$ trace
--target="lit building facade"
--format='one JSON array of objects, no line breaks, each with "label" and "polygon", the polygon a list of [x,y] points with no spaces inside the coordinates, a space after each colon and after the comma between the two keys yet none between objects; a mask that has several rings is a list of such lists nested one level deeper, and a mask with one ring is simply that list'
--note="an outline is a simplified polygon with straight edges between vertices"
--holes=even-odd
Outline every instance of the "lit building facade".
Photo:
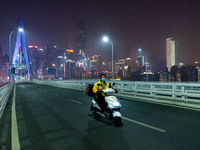
[{"label": "lit building facade", "polygon": [[9,70],[9,56],[8,55],[4,55],[3,57],[1,46],[0,48],[0,81],[7,81],[8,80]]},{"label": "lit building facade", "polygon": [[79,79],[83,78],[83,71],[86,71],[86,67],[83,66],[85,59],[86,55],[85,57],[86,43],[86,28],[84,23],[82,22],[78,22],[76,25],[76,31],[75,35],[76,33],[75,46],[76,64],[75,76],[78,80]]},{"label": "lit building facade", "polygon": [[73,49],[67,49],[65,53],[65,60],[66,58],[65,63],[65,77],[70,80],[71,79],[73,79],[75,74],[75,53]]},{"label": "lit building facade", "polygon": [[125,60],[124,73],[125,71],[124,77],[125,77],[128,78],[126,77],[131,77],[131,69],[132,67],[131,62],[131,58],[126,58]]},{"label": "lit building facade", "polygon": [[[30,45],[29,47],[28,45],[28,50],[29,58],[31,63],[30,64],[33,78],[36,79],[39,77],[40,79],[41,77],[41,72],[42,64],[44,63],[42,63],[44,59],[43,58],[44,53],[43,49],[39,49],[38,46],[36,46]],[[40,74],[40,78],[39,76],[38,74]]]},{"label": "lit building facade", "polygon": [[43,71],[44,79],[55,79],[56,77],[56,69],[57,55],[57,51],[56,46],[47,46],[44,51],[44,61],[45,59],[44,64]]},{"label": "lit building facade", "polygon": [[138,67],[144,67],[144,56],[138,56],[137,58],[138,62],[137,60],[138,63]]},{"label": "lit building facade", "polygon": [[171,39],[173,38],[169,38],[167,39],[166,40],[166,65],[168,69],[169,72],[170,70],[170,68],[175,65],[175,40]]},{"label": "lit building facade", "polygon": [[124,67],[126,68],[128,67],[125,67],[125,60],[124,59],[120,59],[119,61],[115,63],[115,71],[117,74],[117,78],[123,78],[125,76]]},{"label": "lit building facade", "polygon": [[86,46],[86,28],[84,23],[82,22],[78,22],[76,26],[76,39],[75,43],[76,49],[75,47],[75,52],[77,56],[77,61],[78,61],[82,60],[85,54]]},{"label": "lit building facade", "polygon": [[58,49],[57,52],[57,58],[55,66],[56,66],[56,77],[58,80],[62,80],[65,76],[64,72],[65,70],[64,59],[65,61],[64,52],[62,49]]}]

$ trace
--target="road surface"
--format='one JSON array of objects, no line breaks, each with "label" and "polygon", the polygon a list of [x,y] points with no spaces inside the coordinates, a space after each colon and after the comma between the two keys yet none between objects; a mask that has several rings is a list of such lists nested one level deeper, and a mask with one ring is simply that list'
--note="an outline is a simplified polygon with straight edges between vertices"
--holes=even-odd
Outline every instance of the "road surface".
[{"label": "road surface", "polygon": [[[15,110],[12,114],[16,112],[16,120],[17,128],[15,133],[10,136],[11,142],[18,143],[21,150],[196,150],[200,149],[200,112],[198,111],[191,110],[142,102],[123,99],[119,99],[122,105],[121,112],[123,117],[122,121],[123,123],[121,127],[116,127],[110,122],[104,119],[95,120],[92,114],[89,110],[91,105],[90,100],[83,92],[48,86],[32,84],[17,84],[15,94],[13,94],[9,100],[13,99],[13,95],[15,95],[14,101],[16,106]],[[12,120],[10,125],[16,127]]]}]

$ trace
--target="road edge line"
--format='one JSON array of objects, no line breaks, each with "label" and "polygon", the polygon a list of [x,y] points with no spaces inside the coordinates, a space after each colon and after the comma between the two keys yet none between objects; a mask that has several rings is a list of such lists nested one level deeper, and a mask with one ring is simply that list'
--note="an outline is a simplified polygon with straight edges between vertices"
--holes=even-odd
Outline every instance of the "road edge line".
[{"label": "road edge line", "polygon": [[16,85],[14,85],[14,91],[12,105],[12,115],[11,130],[11,146],[12,150],[20,150],[20,145],[19,141],[18,128],[17,123],[16,110],[15,106],[16,106],[15,102],[16,92]]}]

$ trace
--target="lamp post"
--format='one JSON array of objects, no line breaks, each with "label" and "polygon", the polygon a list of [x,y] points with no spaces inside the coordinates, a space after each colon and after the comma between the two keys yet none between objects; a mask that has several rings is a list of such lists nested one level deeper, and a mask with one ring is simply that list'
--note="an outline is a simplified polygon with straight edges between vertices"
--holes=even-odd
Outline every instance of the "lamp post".
[{"label": "lamp post", "polygon": [[69,81],[70,79],[70,66],[71,60],[68,60],[69,66]]},{"label": "lamp post", "polygon": [[113,44],[111,40],[106,36],[104,36],[103,39],[104,42],[108,42],[109,41],[111,45],[112,51],[112,80],[114,80],[114,76],[113,63]]},{"label": "lamp post", "polygon": [[142,52],[145,54],[146,60],[146,66],[145,64],[146,70],[146,80],[148,83],[148,79],[147,66],[147,54],[143,51],[142,50],[141,48],[137,50],[140,52]]},{"label": "lamp post", "polygon": [[11,75],[11,39],[12,35],[14,32],[14,30],[12,30],[9,35],[9,81],[10,83]]},{"label": "lamp post", "polygon": [[[12,48],[11,43],[12,35],[15,31],[16,30],[12,30],[9,35],[9,83],[11,79],[11,69],[12,65],[11,58],[12,58],[11,53],[11,46]],[[18,29],[19,32],[23,32],[24,31],[23,28],[18,28]],[[15,81],[14,76],[13,77],[13,81]]]}]

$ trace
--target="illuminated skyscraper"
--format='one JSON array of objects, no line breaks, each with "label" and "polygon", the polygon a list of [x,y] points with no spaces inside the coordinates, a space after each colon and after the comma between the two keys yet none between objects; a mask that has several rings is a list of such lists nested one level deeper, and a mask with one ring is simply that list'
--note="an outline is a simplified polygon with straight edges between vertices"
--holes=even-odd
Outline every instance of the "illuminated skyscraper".
[{"label": "illuminated skyscraper", "polygon": [[85,67],[83,66],[85,58],[86,42],[86,28],[84,23],[82,22],[78,22],[76,25],[76,37],[75,46],[76,62],[76,69],[75,74],[76,78],[80,79],[80,78],[84,77],[82,75],[82,73],[85,69]]},{"label": "illuminated skyscraper", "polygon": [[77,61],[79,61],[83,59],[84,59],[85,55],[84,57],[85,53],[86,47],[86,28],[84,23],[82,22],[78,22],[76,26],[76,43],[75,43],[76,45],[75,52],[77,55]]},{"label": "illuminated skyscraper", "polygon": [[34,78],[34,79],[38,78],[38,72],[39,68],[42,68],[42,64],[43,56],[44,51],[40,49],[38,49],[38,46],[29,45],[27,51],[28,49],[29,58],[31,66],[32,71],[32,75]]},{"label": "illuminated skyscraper", "polygon": [[144,67],[144,56],[139,56],[137,57],[138,63],[138,67]]},{"label": "illuminated skyscraper", "polygon": [[170,70],[170,68],[175,65],[175,40],[171,39],[173,38],[169,38],[167,39],[166,40],[166,65],[168,69],[169,72]]}]

